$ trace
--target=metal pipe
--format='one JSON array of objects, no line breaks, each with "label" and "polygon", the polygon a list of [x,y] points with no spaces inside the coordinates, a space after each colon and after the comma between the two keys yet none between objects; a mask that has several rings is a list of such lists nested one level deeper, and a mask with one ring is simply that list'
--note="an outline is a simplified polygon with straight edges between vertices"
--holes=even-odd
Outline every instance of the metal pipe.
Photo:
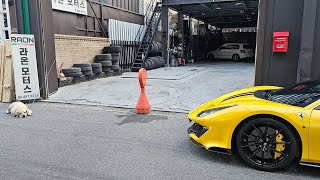
[{"label": "metal pipe", "polygon": [[28,0],[22,0],[23,17],[24,23],[24,33],[26,34],[30,34],[30,28],[29,15]]}]

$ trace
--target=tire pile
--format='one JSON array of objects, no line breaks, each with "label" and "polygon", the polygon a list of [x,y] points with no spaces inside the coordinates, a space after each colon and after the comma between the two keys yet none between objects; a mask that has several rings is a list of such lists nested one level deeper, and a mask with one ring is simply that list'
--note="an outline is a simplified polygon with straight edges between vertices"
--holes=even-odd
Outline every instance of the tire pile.
[{"label": "tire pile", "polygon": [[160,68],[165,66],[165,62],[163,58],[160,56],[156,56],[154,57],[148,57],[145,61],[145,67],[148,71],[149,70]]},{"label": "tire pile", "polygon": [[[108,46],[110,47],[105,47],[103,50],[103,54],[96,55],[95,59],[94,61],[96,62],[89,64],[74,64],[72,68],[64,69],[62,69],[63,74],[64,72],[65,77],[69,78],[68,82],[66,83],[61,83],[60,87],[62,86],[69,85],[76,82],[81,82],[86,80],[90,80],[98,78],[112,76],[117,75],[121,75],[120,66],[119,66],[121,47],[119,46]],[[70,82],[70,78],[72,79]]]},{"label": "tire pile", "polygon": [[166,63],[165,62],[161,55],[162,55],[162,46],[160,42],[153,42],[150,46],[149,52],[149,56],[146,59],[144,63],[144,67],[148,70],[156,69],[159,68],[164,67]]},{"label": "tire pile", "polygon": [[101,63],[103,68],[103,72],[119,72],[120,70],[119,62],[121,57],[120,58],[120,53],[122,50],[123,49],[119,46],[108,46],[110,47],[105,47],[103,50],[103,54],[99,55],[96,56],[96,58],[95,62],[97,62]]}]

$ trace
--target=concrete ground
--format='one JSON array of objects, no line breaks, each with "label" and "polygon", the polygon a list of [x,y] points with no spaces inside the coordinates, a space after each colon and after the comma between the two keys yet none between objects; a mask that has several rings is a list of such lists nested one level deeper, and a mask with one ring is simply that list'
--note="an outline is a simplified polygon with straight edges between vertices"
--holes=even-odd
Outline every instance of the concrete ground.
[{"label": "concrete ground", "polygon": [[93,106],[71,105],[48,103],[37,103],[29,106],[33,111],[33,116],[24,119],[14,118],[4,113],[8,105],[0,103],[1,112],[0,117],[0,179],[28,179],[32,180],[43,179],[86,179],[90,180],[99,179],[110,180],[115,179],[146,180],[180,179],[187,180],[201,179],[255,180],[275,179],[288,180],[307,180],[320,179],[320,169],[300,166],[293,166],[287,171],[271,173],[254,170],[244,164],[236,155],[230,156],[216,154],[195,146],[190,142],[186,129],[191,126],[185,113],[169,113],[153,111],[150,115],[144,116],[136,115],[132,110]]},{"label": "concrete ground", "polygon": [[[146,90],[149,101],[152,109],[157,110],[181,112],[187,112],[200,105],[210,100],[229,92],[242,88],[252,86],[254,82],[254,64],[243,62],[238,63],[228,62],[217,62],[219,63],[197,64],[188,65],[188,66],[164,68],[148,71],[148,80]],[[102,106],[117,107],[134,108],[139,97],[140,89],[137,77],[137,73],[128,72],[123,74],[123,76],[96,80],[61,88],[57,93],[53,95],[46,101],[79,104],[102,105]]]}]

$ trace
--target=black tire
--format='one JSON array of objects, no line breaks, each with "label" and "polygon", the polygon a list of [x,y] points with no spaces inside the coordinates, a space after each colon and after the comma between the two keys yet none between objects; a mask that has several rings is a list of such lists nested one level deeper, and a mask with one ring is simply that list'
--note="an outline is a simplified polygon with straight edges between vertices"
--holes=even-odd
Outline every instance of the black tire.
[{"label": "black tire", "polygon": [[111,66],[111,70],[115,71],[119,71],[120,69],[121,68],[117,65],[113,65],[115,66]]},{"label": "black tire", "polygon": [[96,55],[95,60],[95,62],[106,61],[112,60],[112,55],[110,54],[98,54],[100,55]]},{"label": "black tire", "polygon": [[85,71],[87,72],[83,72],[83,75],[87,76],[92,75],[93,75],[93,71]]},{"label": "black tire", "polygon": [[152,62],[153,61],[155,65],[154,69],[155,68],[156,69],[160,67],[161,65],[160,61],[158,57],[152,57],[150,58]]},{"label": "black tire", "polygon": [[208,59],[210,61],[214,61],[215,60],[215,56],[213,54],[209,54]]},{"label": "black tire", "polygon": [[283,169],[288,167],[294,160],[298,154],[298,146],[297,139],[294,132],[288,126],[281,122],[277,120],[269,118],[256,118],[248,121],[241,126],[237,134],[236,143],[238,152],[241,158],[248,164],[254,168],[259,170],[268,171],[274,171]]},{"label": "black tire", "polygon": [[150,65],[149,64],[150,70],[157,68],[156,67],[155,62],[154,61],[149,59],[148,61]]},{"label": "black tire", "polygon": [[104,72],[110,72],[111,70],[111,68],[109,67],[103,67],[102,70]]},{"label": "black tire", "polygon": [[149,61],[145,61],[144,66],[145,69],[148,70],[150,69]]},{"label": "black tire", "polygon": [[91,67],[91,64],[73,64],[73,67],[77,67],[81,68],[86,67]]},{"label": "black tire", "polygon": [[112,61],[112,65],[114,66],[115,65],[119,65],[119,61]]},{"label": "black tire", "polygon": [[92,71],[92,67],[91,66],[89,67],[81,67],[81,71],[83,72]]},{"label": "black tire", "polygon": [[163,58],[160,56],[158,56],[159,61],[160,63],[160,67],[164,67],[165,66],[165,62]]},{"label": "black tire", "polygon": [[112,65],[112,61],[110,60],[108,61],[103,61],[99,62],[102,64],[102,67],[111,67]]},{"label": "black tire", "polygon": [[91,66],[94,70],[94,68],[102,67],[102,64],[100,63],[92,63]]},{"label": "black tire", "polygon": [[95,74],[99,74],[102,73],[102,67],[98,67],[98,68],[93,69],[93,73]]},{"label": "black tire", "polygon": [[240,61],[240,56],[238,54],[234,54],[232,57],[232,60],[236,62]]},{"label": "black tire", "polygon": [[62,71],[64,74],[71,73],[76,73],[80,72],[81,74],[81,68],[70,68],[68,69],[62,69]]},{"label": "black tire", "polygon": [[118,53],[122,51],[122,48],[119,46],[108,46],[110,47],[105,47],[103,50],[103,54],[112,53]]},{"label": "black tire", "polygon": [[120,56],[120,52],[116,53],[109,53],[113,56],[112,57],[116,56]]},{"label": "black tire", "polygon": [[120,56],[113,56],[112,59],[112,61],[120,61]]},{"label": "black tire", "polygon": [[77,72],[73,73],[65,73],[64,75],[67,77],[79,77],[83,75],[83,73],[81,72]]}]

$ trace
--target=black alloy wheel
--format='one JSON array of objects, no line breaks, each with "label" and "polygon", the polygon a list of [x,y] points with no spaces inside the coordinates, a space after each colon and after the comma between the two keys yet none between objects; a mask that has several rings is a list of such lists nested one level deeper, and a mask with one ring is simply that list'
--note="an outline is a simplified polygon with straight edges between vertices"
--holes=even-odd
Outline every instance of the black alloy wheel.
[{"label": "black alloy wheel", "polygon": [[274,119],[266,118],[258,118],[256,119],[250,120],[243,125],[239,130],[237,136],[237,149],[240,156],[245,162],[254,168],[259,170],[268,171],[273,171],[280,170],[289,166],[293,161],[297,155],[298,149],[297,141],[294,134],[291,129],[281,122]]},{"label": "black alloy wheel", "polygon": [[240,60],[240,56],[237,54],[235,54],[232,56],[232,60],[236,62]]}]

